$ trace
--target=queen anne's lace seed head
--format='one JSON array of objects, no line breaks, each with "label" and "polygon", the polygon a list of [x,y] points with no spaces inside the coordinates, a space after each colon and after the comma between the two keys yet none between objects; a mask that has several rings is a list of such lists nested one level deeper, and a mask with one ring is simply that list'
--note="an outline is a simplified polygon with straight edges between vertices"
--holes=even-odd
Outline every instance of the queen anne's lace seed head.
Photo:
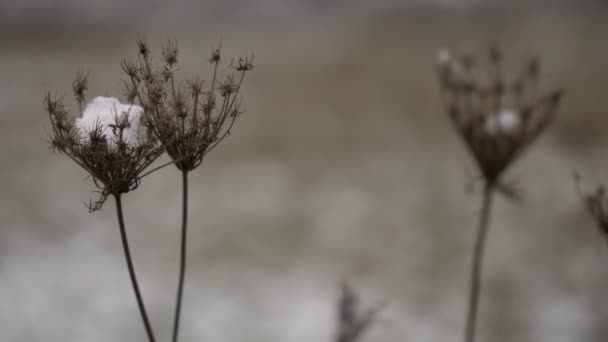
[{"label": "queen anne's lace seed head", "polygon": [[253,57],[239,59],[231,63],[232,72],[222,78],[218,73],[220,59],[220,49],[215,49],[209,59],[213,69],[212,77],[206,82],[195,80],[188,81],[183,86],[176,82],[175,75],[178,69],[178,50],[175,42],[169,42],[163,49],[162,54],[165,65],[159,66],[154,65],[150,56],[150,50],[145,41],[138,41],[139,54],[136,61],[123,61],[123,69],[128,77],[126,84],[126,94],[131,101],[140,105],[144,109],[146,122],[150,130],[160,141],[178,169],[187,172],[196,168],[202,163],[203,157],[229,135],[237,117],[242,113],[240,94],[245,74],[253,68]]},{"label": "queen anne's lace seed head", "polygon": [[[51,148],[66,155],[90,174],[95,184],[99,188],[100,198],[88,204],[90,212],[99,209],[109,195],[117,196],[135,189],[140,183],[140,174],[164,151],[157,140],[141,123],[143,119],[143,108],[139,106],[122,104],[116,98],[104,97],[96,97],[89,103],[78,118],[69,114],[61,99],[48,94],[44,101],[45,108],[49,115],[52,127],[51,140]],[[79,73],[73,84],[74,92],[80,108],[84,108],[86,84],[86,78]]]},{"label": "queen anne's lace seed head", "polygon": [[455,127],[471,151],[486,179],[495,181],[506,168],[534,141],[553,119],[562,95],[562,91],[556,90],[543,94],[538,93],[539,61],[534,58],[524,64],[521,75],[516,75],[511,83],[506,79],[502,65],[502,52],[493,44],[488,50],[485,66],[480,59],[469,56],[456,56],[447,49],[442,49],[437,55],[437,64],[444,105]]}]

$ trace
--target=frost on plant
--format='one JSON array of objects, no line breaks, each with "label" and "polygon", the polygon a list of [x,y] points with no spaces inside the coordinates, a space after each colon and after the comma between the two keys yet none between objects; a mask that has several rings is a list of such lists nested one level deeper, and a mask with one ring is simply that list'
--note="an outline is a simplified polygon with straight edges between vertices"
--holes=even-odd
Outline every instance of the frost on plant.
[{"label": "frost on plant", "polygon": [[457,56],[446,49],[441,50],[436,58],[444,105],[454,125],[474,156],[485,178],[491,180],[496,180],[503,171],[531,144],[553,119],[562,95],[562,90],[553,90],[543,94],[539,94],[539,84],[540,63],[535,57],[527,61],[520,72],[515,74],[512,81],[506,77],[502,62],[502,53],[496,46],[490,45],[485,61],[471,56]]}]

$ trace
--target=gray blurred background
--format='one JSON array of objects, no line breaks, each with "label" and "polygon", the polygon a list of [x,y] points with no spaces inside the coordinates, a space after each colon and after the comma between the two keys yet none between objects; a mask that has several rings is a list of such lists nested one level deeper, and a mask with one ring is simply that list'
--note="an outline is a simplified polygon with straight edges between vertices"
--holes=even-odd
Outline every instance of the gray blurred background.
[{"label": "gray blurred background", "polygon": [[[180,43],[181,76],[209,75],[206,59],[212,47],[222,42],[225,59],[255,52],[257,66],[245,82],[244,114],[231,135],[191,177],[190,247],[181,341],[288,342],[331,341],[334,333],[335,304],[340,280],[348,279],[368,305],[388,304],[363,341],[459,341],[464,319],[470,255],[476,229],[481,188],[466,192],[476,166],[451,128],[440,103],[433,62],[437,49],[446,46],[477,52],[490,40],[498,40],[514,62],[536,52],[542,57],[544,86],[564,86],[568,92],[556,122],[505,176],[522,190],[523,201],[497,200],[484,269],[485,283],[479,325],[480,341],[606,341],[608,334],[608,249],[578,199],[571,176],[578,169],[589,187],[608,179],[607,100],[608,60],[608,8],[603,1],[290,0],[137,1],[133,2],[91,0],[1,1],[0,6],[0,296],[0,342],[40,341],[142,341],[146,340],[129,281],[119,238],[113,202],[107,201],[103,211],[89,214],[83,204],[95,189],[83,171],[63,156],[52,154],[46,142],[50,127],[41,103],[46,90],[56,91],[71,100],[70,83],[79,67],[91,71],[90,95],[121,95],[121,59],[136,55],[135,39],[144,34],[158,53],[161,41],[175,37]],[[127,225],[142,289],[159,341],[169,339],[177,274],[180,203],[180,177],[170,166],[145,179],[140,189],[125,196]]]}]

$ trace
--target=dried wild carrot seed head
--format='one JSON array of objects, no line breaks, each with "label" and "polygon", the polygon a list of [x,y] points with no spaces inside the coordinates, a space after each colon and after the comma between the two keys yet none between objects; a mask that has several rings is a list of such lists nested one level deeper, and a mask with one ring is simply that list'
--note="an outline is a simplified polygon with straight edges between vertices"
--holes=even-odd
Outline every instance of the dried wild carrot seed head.
[{"label": "dried wild carrot seed head", "polygon": [[123,61],[123,69],[128,77],[125,87],[125,92],[129,100],[140,105],[144,109],[147,127],[160,141],[178,169],[189,172],[201,164],[204,156],[219,144],[225,137],[229,135],[237,117],[242,113],[240,109],[240,93],[245,74],[253,68],[253,57],[241,58],[230,64],[234,73],[229,73],[224,77],[219,77],[220,49],[214,49],[209,59],[213,71],[211,79],[204,89],[204,83],[199,80],[186,81],[186,86],[176,82],[178,55],[178,48],[176,42],[169,42],[162,49],[164,65],[160,66],[153,65],[150,50],[145,40],[138,40],[138,61]]},{"label": "dried wild carrot seed head", "polygon": [[562,90],[556,90],[540,95],[538,89],[540,64],[537,59],[533,58],[526,62],[521,73],[514,76],[511,82],[504,73],[502,52],[494,45],[490,45],[485,60],[467,56],[456,56],[446,49],[439,51],[437,62],[438,72],[444,105],[453,124],[471,151],[486,179],[495,181],[506,168],[534,141],[553,119],[563,94]]},{"label": "dried wild carrot seed head", "polygon": [[[89,202],[88,207],[90,211],[99,210],[109,195],[119,195],[134,190],[140,183],[139,175],[164,151],[153,135],[148,134],[140,124],[144,110],[138,106],[121,104],[116,98],[97,97],[87,105],[79,118],[69,114],[61,99],[48,94],[44,100],[44,106],[49,115],[52,127],[51,140],[51,148],[66,155],[89,173],[99,190],[100,196],[98,200]],[[79,74],[73,84],[75,96],[82,108],[85,101],[86,78]]]}]

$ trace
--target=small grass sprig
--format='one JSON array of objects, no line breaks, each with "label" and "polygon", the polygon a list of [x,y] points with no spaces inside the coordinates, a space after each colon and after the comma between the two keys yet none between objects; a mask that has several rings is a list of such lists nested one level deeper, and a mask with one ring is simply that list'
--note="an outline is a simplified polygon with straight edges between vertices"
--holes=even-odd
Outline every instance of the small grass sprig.
[{"label": "small grass sprig", "polygon": [[362,336],[376,320],[382,306],[378,306],[365,309],[361,309],[360,297],[345,281],[341,286],[340,296],[337,302],[337,329],[334,342],[357,342]]},{"label": "small grass sprig", "polygon": [[596,187],[595,191],[589,192],[582,191],[582,186],[580,185],[581,179],[580,175],[575,174],[574,179],[577,190],[585,205],[587,210],[591,216],[596,222],[599,231],[604,237],[608,237],[608,193],[605,187],[601,185]]}]

